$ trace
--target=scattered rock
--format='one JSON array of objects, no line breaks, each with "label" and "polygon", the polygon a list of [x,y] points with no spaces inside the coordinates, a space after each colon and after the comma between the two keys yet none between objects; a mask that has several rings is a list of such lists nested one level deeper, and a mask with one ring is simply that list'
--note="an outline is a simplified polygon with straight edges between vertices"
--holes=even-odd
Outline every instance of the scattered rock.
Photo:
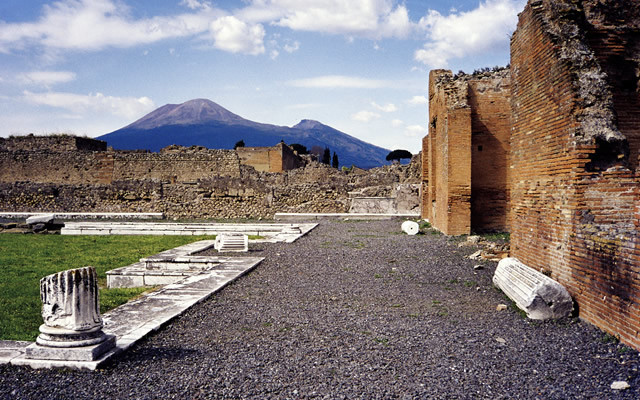
[{"label": "scattered rock", "polygon": [[496,308],[497,311],[503,311],[508,309],[508,306],[504,304],[499,304]]},{"label": "scattered rock", "polygon": [[616,381],[611,384],[611,389],[616,390],[625,390],[630,388],[630,385],[625,381]]},{"label": "scattered rock", "polygon": [[477,245],[480,241],[480,236],[474,235],[470,236],[468,236],[466,242],[470,244]]},{"label": "scattered rock", "polygon": [[495,339],[498,343],[502,344],[506,344],[506,340],[505,339],[500,337],[496,337]]},{"label": "scattered rock", "polygon": [[469,256],[470,259],[474,260],[478,260],[482,258],[482,250],[478,250]]},{"label": "scattered rock", "polygon": [[466,241],[459,243],[458,246],[459,247],[474,246],[480,244],[481,240],[480,236],[474,235],[467,237]]},{"label": "scattered rock", "polygon": [[46,225],[43,223],[39,223],[34,225],[33,226],[32,228],[35,233],[37,233],[42,232],[46,230]]},{"label": "scattered rock", "polygon": [[473,269],[476,270],[483,270],[484,268],[484,266],[480,264],[478,264],[474,266]]}]

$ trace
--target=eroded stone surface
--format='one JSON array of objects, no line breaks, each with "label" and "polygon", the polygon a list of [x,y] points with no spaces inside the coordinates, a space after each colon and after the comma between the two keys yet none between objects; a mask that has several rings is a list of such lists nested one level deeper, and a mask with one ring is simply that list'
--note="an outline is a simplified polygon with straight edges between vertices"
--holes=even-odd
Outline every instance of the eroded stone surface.
[{"label": "eroded stone surface", "polygon": [[42,316],[46,327],[59,328],[74,331],[86,331],[102,327],[102,322],[99,313],[97,275],[94,266],[64,271],[42,278],[40,282],[42,303]]},{"label": "eroded stone surface", "polygon": [[42,305],[42,316],[45,323],[39,327],[40,333],[35,343],[27,347],[25,351],[25,359],[71,361],[94,361],[106,352],[115,347],[115,336],[105,334],[102,330],[103,322],[99,312],[97,275],[94,267],[86,267],[77,269],[68,270],[47,276],[40,281]]},{"label": "eroded stone surface", "polygon": [[505,293],[508,297],[514,301],[519,308],[526,312],[528,317],[532,319],[554,319],[568,316],[573,311],[573,303],[571,297],[565,288],[557,282],[527,266],[514,258],[505,258],[499,262],[492,282]]}]

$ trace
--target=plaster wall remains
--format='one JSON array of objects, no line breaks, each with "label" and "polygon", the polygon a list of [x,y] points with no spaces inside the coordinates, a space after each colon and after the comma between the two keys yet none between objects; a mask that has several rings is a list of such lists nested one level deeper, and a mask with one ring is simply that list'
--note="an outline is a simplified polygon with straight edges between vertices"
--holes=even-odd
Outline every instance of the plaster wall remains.
[{"label": "plaster wall remains", "polygon": [[508,214],[509,191],[508,184],[508,165],[510,125],[510,75],[508,69],[500,69],[492,72],[488,71],[471,75],[460,74],[455,76],[449,70],[435,70],[430,73],[429,90],[429,133],[423,141],[423,154],[427,155],[424,159],[422,168],[424,193],[423,198],[423,217],[428,218],[435,227],[447,234],[455,235],[486,231],[506,231],[509,225]]},{"label": "plaster wall remains", "polygon": [[640,216],[638,162],[640,143],[640,100],[638,86],[640,71],[640,4],[636,1],[545,1],[530,1],[521,16],[511,43],[512,98],[511,106],[513,129],[511,139],[511,243],[512,255],[531,267],[545,272],[565,286],[579,306],[580,317],[619,337],[624,342],[640,349]]}]

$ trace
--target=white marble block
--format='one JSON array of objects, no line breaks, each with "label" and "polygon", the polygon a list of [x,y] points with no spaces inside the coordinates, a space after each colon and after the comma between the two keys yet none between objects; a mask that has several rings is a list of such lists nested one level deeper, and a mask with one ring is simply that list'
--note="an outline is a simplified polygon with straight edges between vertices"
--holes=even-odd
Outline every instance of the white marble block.
[{"label": "white marble block", "polygon": [[248,252],[248,236],[240,234],[221,234],[216,237],[215,247],[218,252]]},{"label": "white marble block", "polygon": [[402,223],[401,227],[402,231],[408,234],[409,235],[415,235],[420,232],[419,231],[419,224],[413,221],[406,221]]},{"label": "white marble block", "polygon": [[43,224],[51,223],[54,219],[54,214],[41,214],[37,215],[31,216],[26,219],[26,223],[30,225],[32,225],[40,223],[45,223]]},{"label": "white marble block", "polygon": [[538,320],[562,318],[567,316],[573,311],[573,302],[569,293],[560,283],[525,265],[515,258],[505,258],[500,261],[493,277],[493,283],[500,289],[524,311],[529,318]]}]

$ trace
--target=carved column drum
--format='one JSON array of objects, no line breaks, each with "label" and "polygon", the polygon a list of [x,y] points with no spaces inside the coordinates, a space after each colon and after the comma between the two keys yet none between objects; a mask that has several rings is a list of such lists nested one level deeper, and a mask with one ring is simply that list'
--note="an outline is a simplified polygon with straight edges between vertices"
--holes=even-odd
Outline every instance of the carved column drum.
[{"label": "carved column drum", "polygon": [[102,330],[103,323],[99,311],[97,275],[94,267],[86,267],[77,269],[64,271],[44,277],[40,280],[41,291],[43,324],[40,328],[40,334],[36,341],[39,345],[53,347],[76,347],[93,345],[104,341],[106,337]]}]

